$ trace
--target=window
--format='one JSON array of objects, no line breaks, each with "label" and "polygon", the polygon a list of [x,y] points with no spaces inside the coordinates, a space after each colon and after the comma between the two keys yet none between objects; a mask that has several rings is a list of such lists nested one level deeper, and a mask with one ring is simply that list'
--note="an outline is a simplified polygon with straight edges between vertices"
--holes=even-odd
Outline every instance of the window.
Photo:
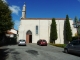
[{"label": "window", "polygon": [[76,41],[72,41],[71,44],[76,45],[78,45],[79,44],[78,40],[74,40]]},{"label": "window", "polygon": [[38,26],[36,26],[36,34],[38,34]]}]

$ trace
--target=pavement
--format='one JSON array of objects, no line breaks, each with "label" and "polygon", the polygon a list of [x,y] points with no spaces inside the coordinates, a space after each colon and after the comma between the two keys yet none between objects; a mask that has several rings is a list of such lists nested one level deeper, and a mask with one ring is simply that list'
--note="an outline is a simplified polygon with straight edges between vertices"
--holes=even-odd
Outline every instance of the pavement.
[{"label": "pavement", "polygon": [[[0,52],[0,56],[1,59],[0,60],[80,60],[80,57],[75,55],[69,54],[64,53],[63,51],[64,49],[59,47],[51,46],[53,45],[43,46],[39,46],[36,44],[29,44],[31,43],[27,44],[27,46],[24,46],[12,45],[1,47],[0,46],[0,51],[4,51],[4,52]],[[3,55],[1,55],[1,53],[3,53]]]}]

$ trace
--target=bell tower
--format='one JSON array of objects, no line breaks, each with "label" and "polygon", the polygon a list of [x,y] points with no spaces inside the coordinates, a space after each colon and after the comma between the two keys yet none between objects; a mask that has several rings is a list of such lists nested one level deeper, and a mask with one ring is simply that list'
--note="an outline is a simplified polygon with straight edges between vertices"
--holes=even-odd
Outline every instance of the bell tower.
[{"label": "bell tower", "polygon": [[22,13],[22,17],[20,18],[26,18],[26,6],[25,1],[23,6]]}]

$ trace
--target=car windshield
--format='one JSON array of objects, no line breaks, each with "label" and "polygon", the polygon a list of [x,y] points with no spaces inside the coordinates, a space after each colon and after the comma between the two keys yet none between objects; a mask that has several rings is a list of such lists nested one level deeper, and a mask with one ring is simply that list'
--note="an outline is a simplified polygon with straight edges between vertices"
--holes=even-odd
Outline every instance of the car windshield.
[{"label": "car windshield", "polygon": [[70,43],[70,44],[77,45],[79,44],[79,40],[75,40]]},{"label": "car windshield", "polygon": [[46,42],[46,40],[43,40],[43,42]]},{"label": "car windshield", "polygon": [[19,40],[22,41],[26,41],[24,40]]}]

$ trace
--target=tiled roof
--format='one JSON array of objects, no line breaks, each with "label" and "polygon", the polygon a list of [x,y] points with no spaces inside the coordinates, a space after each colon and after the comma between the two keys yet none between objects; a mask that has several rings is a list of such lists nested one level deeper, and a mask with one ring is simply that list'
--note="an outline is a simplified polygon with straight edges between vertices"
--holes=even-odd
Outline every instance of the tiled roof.
[{"label": "tiled roof", "polygon": [[[52,18],[21,18],[21,20],[52,20]],[[55,20],[65,20],[67,18],[55,18]],[[72,20],[71,17],[70,20]]]},{"label": "tiled roof", "polygon": [[18,31],[14,29],[11,29],[11,30],[7,30],[7,34],[15,34],[15,32],[11,31],[13,30]]},{"label": "tiled roof", "polygon": [[12,32],[7,32],[7,34],[15,34]]}]

